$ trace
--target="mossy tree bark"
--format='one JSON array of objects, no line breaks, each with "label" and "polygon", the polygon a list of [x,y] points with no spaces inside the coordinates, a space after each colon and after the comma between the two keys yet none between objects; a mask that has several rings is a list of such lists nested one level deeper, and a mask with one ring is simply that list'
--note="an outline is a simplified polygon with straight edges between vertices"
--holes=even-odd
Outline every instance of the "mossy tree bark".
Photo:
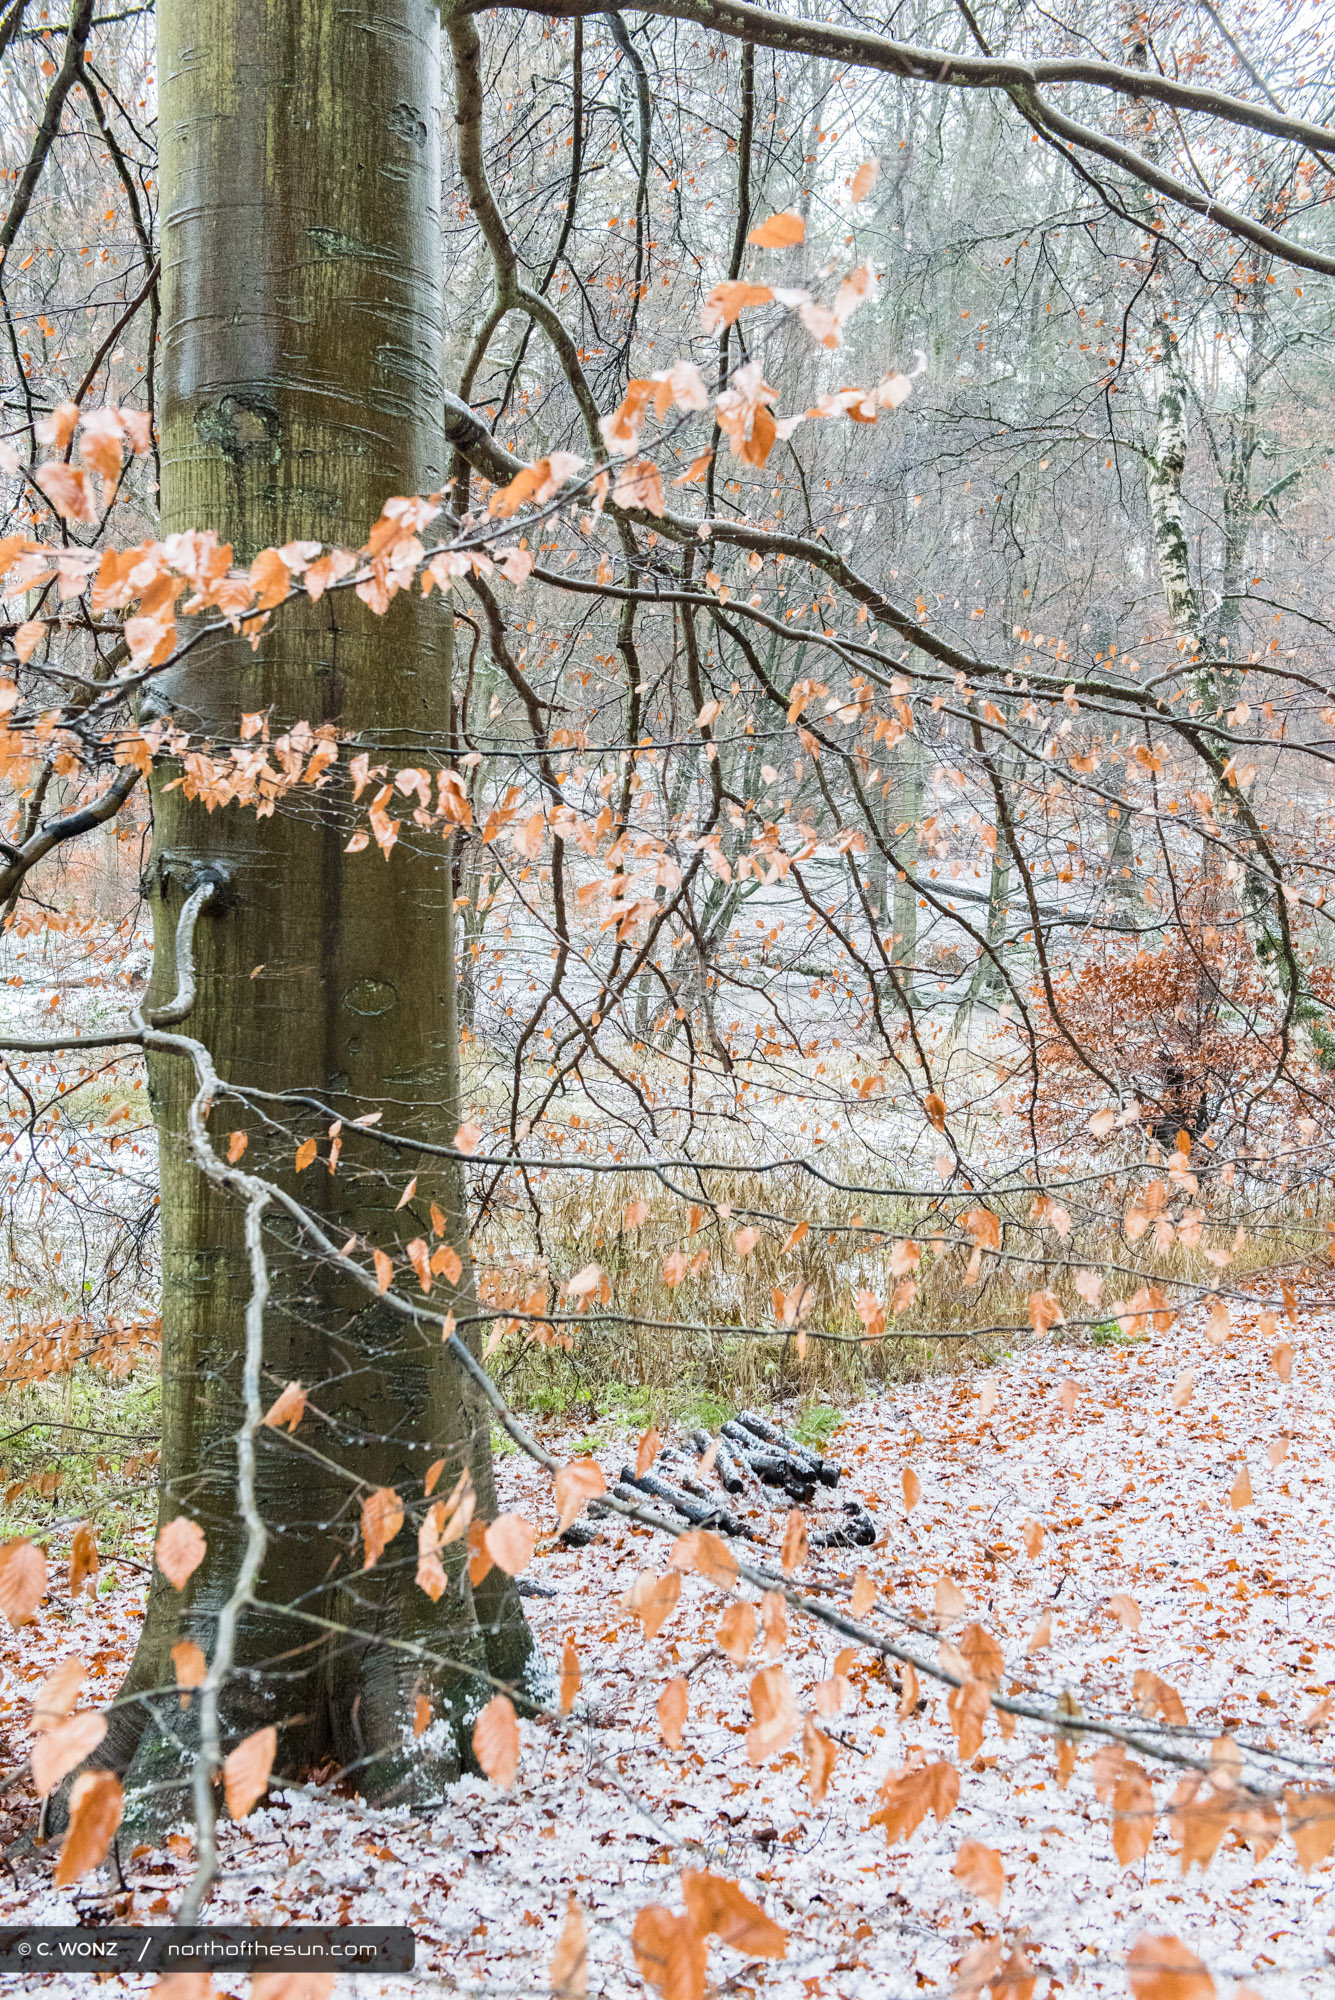
[{"label": "mossy tree bark", "polygon": [[[162,532],[214,528],[244,564],[261,548],[303,538],[359,546],[389,495],[432,492],[443,484],[438,16],[430,0],[164,0],[158,6],[163,274]],[[259,1437],[258,1498],[271,1536],[256,1601],[241,1619],[236,1672],[224,1697],[225,1745],[267,1722],[279,1727],[278,1771],[303,1774],[327,1759],[352,1767],[367,1795],[421,1802],[438,1797],[467,1754],[467,1721],[490,1693],[480,1673],[522,1686],[540,1669],[513,1585],[496,1572],[473,1594],[454,1546],[450,1589],[435,1606],[416,1585],[413,1515],[430,1462],[444,1455],[443,1493],[468,1464],[484,1515],[494,1510],[489,1425],[430,1329],[414,1329],[304,1257],[274,1222],[264,1362],[268,1383],[304,1382],[315,1410],[294,1440],[268,1429]],[[201,864],[220,868],[228,887],[198,928],[199,997],[183,1029],[209,1046],[222,1078],[270,1091],[305,1090],[347,1120],[380,1109],[386,1128],[448,1144],[460,1120],[451,865],[438,833],[406,832],[387,863],[374,847],[350,856],[338,789],[297,795],[270,817],[189,802],[165,770],[156,779],[152,894],[157,940],[151,1005],[174,990],[173,925]],[[171,1646],[192,1637],[208,1652],[240,1558],[234,1453],[247,1273],[240,1210],[197,1174],[182,1137],[193,1081],[187,1061],[159,1054],[149,1068],[162,1160],[164,1435],[160,1519],[186,1511],[204,1527],[209,1554],[181,1594],[155,1576],[143,1635],[104,1754],[162,1812],[181,1808],[192,1718],[172,1689]],[[198,649],[156,697],[186,728],[216,742],[235,741],[240,714],[265,712],[272,737],[299,721],[332,725],[390,769],[437,764],[448,741],[452,639],[450,619],[406,591],[377,619],[349,593],[279,612],[256,650],[232,638]],[[284,1177],[341,1240],[352,1233],[387,1249],[430,1230],[429,1204],[442,1208],[470,1290],[464,1191],[457,1169],[383,1148],[346,1126],[338,1172],[327,1171],[329,1117],[288,1113],[283,1135],[238,1106],[217,1106],[212,1130],[247,1129],[246,1167]],[[397,1488],[410,1519],[373,1570],[363,1572],[358,1501],[374,1486]],[[321,1160],[295,1178],[293,1120],[320,1142]],[[413,1740],[418,1695],[430,1700],[433,1726]],[[417,1197],[396,1213],[400,1190],[416,1171]]]}]

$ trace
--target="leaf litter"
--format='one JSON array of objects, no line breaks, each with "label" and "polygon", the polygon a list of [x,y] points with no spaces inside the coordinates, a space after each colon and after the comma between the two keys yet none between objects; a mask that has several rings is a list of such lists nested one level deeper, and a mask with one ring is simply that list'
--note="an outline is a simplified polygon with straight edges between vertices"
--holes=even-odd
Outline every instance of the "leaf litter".
[{"label": "leaf litter", "polygon": [[[486,1749],[503,1785],[468,1775],[434,1816],[371,1808],[352,1797],[272,1786],[241,1821],[221,1825],[222,1869],[208,1921],[408,1923],[418,1936],[418,1971],[408,1978],[359,1977],[348,1995],[576,1991],[727,1990],[812,2000],[932,1994],[1222,1996],[1291,2000],[1330,1993],[1335,1975],[1335,1821],[1300,1808],[1329,1778],[1335,1695],[1335,1497],[1326,1438],[1335,1360],[1335,1311],[1317,1299],[1301,1308],[1284,1372],[1273,1364],[1274,1333],[1235,1306],[1229,1338],[1215,1346],[1199,1313],[1145,1343],[1090,1350],[1040,1341],[996,1367],[907,1385],[849,1410],[828,1449],[847,1468],[839,1490],[811,1511],[812,1542],[850,1492],[872,1512],[879,1540],[870,1550],[800,1549],[789,1510],[761,1490],[743,1504],[759,1560],[779,1573],[785,1540],[797,1582],[962,1674],[956,1690],[885,1660],[728,1578],[727,1564],[670,1568],[663,1537],[606,1515],[589,1547],[555,1543],[551,1481],[517,1455],[498,1465],[501,1510],[539,1526],[529,1614],[562,1688],[547,1718],[516,1723],[492,1704]],[[31,1754],[34,1696],[71,1656],[90,1663],[81,1709],[113,1695],[144,1602],[141,1587],[67,1600],[56,1583],[37,1618],[0,1641],[0,1706],[13,1762]],[[0,1891],[0,1922],[166,1922],[190,1874],[192,1847],[186,1830],[160,1850],[123,1851],[128,1896],[103,1871],[58,1891],[45,1852],[25,1859]],[[1214,1783],[1123,1744],[1002,1722],[975,1689],[1037,1693],[1068,1718],[1108,1718],[1202,1759]],[[681,1590],[649,1638],[635,1583],[667,1571]],[[1281,1807],[1236,1790],[1239,1776],[1291,1799],[1287,1834]],[[56,2000],[84,1994],[86,1980],[55,1975],[42,1988]],[[624,1452],[619,1442],[595,1456],[610,1486]],[[543,1441],[561,1456],[567,1427],[550,1423]]]}]

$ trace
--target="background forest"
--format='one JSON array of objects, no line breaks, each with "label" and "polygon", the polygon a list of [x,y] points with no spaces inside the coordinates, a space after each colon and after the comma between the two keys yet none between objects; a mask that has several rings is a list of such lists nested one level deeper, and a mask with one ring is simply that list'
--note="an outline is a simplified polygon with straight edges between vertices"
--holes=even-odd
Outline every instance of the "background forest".
[{"label": "background forest", "polygon": [[75,1],[0,7],[0,494],[0,978],[2,1759],[7,1921],[410,1924],[415,1972],[162,1973],[167,2000],[385,1990],[983,1995],[1316,1996],[1330,1976],[1335,1656],[1329,1547],[1335,1005],[1330,396],[1335,324],[1330,21],[1312,4],[900,4],[878,13],[687,0],[626,12],[385,0]]}]

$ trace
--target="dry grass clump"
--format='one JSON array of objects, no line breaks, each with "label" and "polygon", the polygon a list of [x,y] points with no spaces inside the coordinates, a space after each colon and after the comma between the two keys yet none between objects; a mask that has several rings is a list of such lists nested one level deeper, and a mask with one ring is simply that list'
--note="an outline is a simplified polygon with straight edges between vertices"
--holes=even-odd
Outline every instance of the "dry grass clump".
[{"label": "dry grass clump", "polygon": [[[645,1392],[657,1411],[711,1400],[726,1408],[755,1403],[842,1401],[941,1369],[966,1369],[1036,1337],[1105,1341],[1137,1338],[1150,1324],[1146,1314],[1178,1307],[1204,1292],[1281,1292],[1276,1266],[1313,1257],[1322,1228],[1301,1198],[1273,1200],[1259,1219],[1252,1194],[1219,1184],[1201,1193],[1172,1188],[1138,1232],[1125,1211],[1146,1196],[1143,1163],[1128,1161],[1122,1172],[1083,1187],[1067,1208],[1025,1190],[1002,1197],[845,1193],[816,1183],[795,1164],[761,1175],[744,1164],[671,1177],[674,1190],[645,1173],[553,1176],[543,1187],[542,1255],[526,1246],[523,1221],[499,1224],[477,1248],[481,1289],[498,1308],[530,1300],[543,1288],[549,1312],[580,1315],[536,1344],[525,1327],[507,1336],[491,1359],[510,1392],[533,1405],[561,1406]],[[606,1276],[600,1294],[580,1302],[562,1293],[569,1278],[592,1264]],[[832,1179],[872,1179],[866,1158],[840,1158],[829,1148],[820,1162]],[[1102,1282],[1094,1302],[1087,1296],[1091,1276]]]}]

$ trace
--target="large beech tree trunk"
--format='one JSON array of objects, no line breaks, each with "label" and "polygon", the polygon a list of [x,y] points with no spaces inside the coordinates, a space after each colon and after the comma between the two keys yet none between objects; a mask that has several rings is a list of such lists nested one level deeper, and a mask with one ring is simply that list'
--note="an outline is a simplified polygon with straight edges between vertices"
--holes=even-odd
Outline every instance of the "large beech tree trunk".
[{"label": "large beech tree trunk", "polygon": [[[300,538],[359,546],[387,498],[442,486],[439,29],[430,0],[163,0],[158,5],[163,281],[162,532],[214,528],[246,564],[260,548]],[[436,1605],[416,1586],[416,1523],[428,1465],[444,1455],[443,1494],[468,1464],[484,1515],[494,1512],[489,1427],[431,1329],[410,1328],[352,1285],[303,1259],[271,1210],[266,1239],[273,1286],[265,1327],[266,1392],[299,1378],[314,1406],[295,1440],[267,1428],[258,1438],[258,1501],[270,1535],[257,1601],[241,1617],[235,1674],[223,1698],[224,1747],[264,1723],[279,1726],[278,1771],[305,1774],[328,1758],[352,1768],[367,1795],[426,1803],[457,1774],[488,1673],[521,1689],[540,1669],[513,1585],[496,1570],[474,1594],[453,1546],[450,1588]],[[201,864],[225,872],[226,890],[198,925],[199,997],[182,1030],[207,1044],[224,1080],[314,1094],[346,1120],[380,1109],[385,1128],[448,1144],[459,1122],[451,862],[438,832],[407,831],[387,863],[374,847],[348,855],[347,792],[297,793],[269,817],[190,802],[165,768],[155,782],[153,1005],[174,991],[174,923]],[[183,1807],[193,1714],[173,1694],[172,1645],[189,1636],[211,1655],[219,1607],[232,1589],[240,1554],[235,1449],[248,1272],[240,1209],[195,1170],[182,1136],[194,1078],[185,1059],[162,1053],[149,1066],[162,1163],[164,1437],[160,1520],[186,1511],[206,1532],[208,1557],[180,1594],[155,1575],[143,1634],[104,1754],[162,1814]],[[380,763],[432,767],[450,729],[451,620],[407,591],[378,619],[348,592],[278,613],[256,650],[232,637],[196,650],[155,697],[185,727],[216,742],[235,742],[242,713],[265,712],[273,738],[298,721],[334,724]],[[444,1211],[470,1287],[464,1195],[458,1170],[386,1148],[345,1126],[338,1173],[327,1171],[329,1117],[284,1110],[284,1132],[226,1100],[213,1109],[211,1132],[247,1131],[246,1167],[284,1178],[331,1226],[389,1250],[430,1231],[430,1203]],[[363,1572],[359,1500],[373,1486],[395,1486],[411,1511],[376,1567]],[[297,1177],[293,1138],[318,1135],[321,1159]],[[413,1738],[418,1695],[431,1702],[432,1726]],[[395,1210],[414,1171],[416,1199]]]}]

